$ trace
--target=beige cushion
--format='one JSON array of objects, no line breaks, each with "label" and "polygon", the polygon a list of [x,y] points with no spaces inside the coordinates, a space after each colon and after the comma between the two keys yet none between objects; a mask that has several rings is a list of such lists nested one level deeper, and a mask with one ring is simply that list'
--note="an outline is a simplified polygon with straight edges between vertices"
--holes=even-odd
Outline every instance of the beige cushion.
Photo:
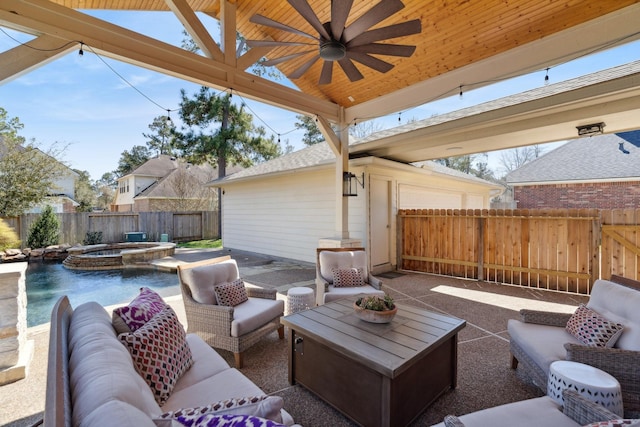
[{"label": "beige cushion", "polygon": [[548,374],[549,370],[549,366],[553,361],[566,359],[566,351],[564,347],[565,343],[583,344],[575,337],[567,332],[565,328],[529,323],[525,323],[514,319],[510,319],[507,326],[509,335],[512,340],[518,343],[522,350],[532,358],[534,362],[544,370]]},{"label": "beige cushion", "polygon": [[319,253],[320,273],[325,281],[329,283],[333,283],[333,269],[361,268],[363,277],[367,282],[368,274],[366,255],[365,251],[346,251],[342,252],[328,251],[322,251]]},{"label": "beige cushion", "polygon": [[239,279],[239,273],[236,261],[232,259],[218,263],[182,270],[180,274],[182,279],[189,287],[195,301],[205,304],[217,304],[214,287],[213,285],[231,282]]},{"label": "beige cushion", "polygon": [[162,413],[148,386],[135,369],[129,353],[119,341],[111,324],[111,318],[104,308],[95,302],[90,302],[78,306],[73,313],[69,330],[69,353],[70,387],[73,406],[73,425],[80,425],[94,411],[110,401],[119,400],[128,403],[152,418]]},{"label": "beige cushion", "polygon": [[265,393],[261,389],[235,368],[230,368],[179,391],[174,391],[168,400],[162,405],[162,412],[174,411],[184,408],[203,406],[235,396],[236,397],[261,395]]},{"label": "beige cushion", "polygon": [[[82,427],[148,427],[156,427],[156,425],[150,417],[146,414],[130,404],[119,400],[112,400],[97,408],[83,420]],[[176,425],[183,427],[180,423]]]},{"label": "beige cushion", "polygon": [[175,385],[173,392],[174,393],[200,381],[230,368],[226,360],[215,351],[208,344],[195,334],[187,334],[187,341],[191,350],[193,361],[192,365],[179,379]]},{"label": "beige cushion", "polygon": [[[465,427],[511,427],[515,426],[522,427],[537,427],[542,426],[565,427],[577,427],[580,425],[569,417],[564,415],[560,407],[551,398],[544,396],[545,397],[536,398],[503,405],[482,410],[458,417],[464,423]],[[444,427],[443,422],[433,427]]]},{"label": "beige cushion", "polygon": [[613,347],[617,348],[636,351],[640,351],[640,309],[640,291],[610,281],[602,280],[596,280],[593,287],[587,307],[591,308],[609,320],[623,325],[624,329],[621,335]]},{"label": "beige cushion", "polygon": [[235,337],[239,337],[257,329],[276,317],[283,315],[284,309],[284,301],[280,300],[274,300],[262,298],[250,298],[245,302],[234,307],[234,317],[231,326],[231,336]]},{"label": "beige cushion", "polygon": [[376,295],[384,297],[384,291],[379,290],[369,285],[358,287],[336,287],[332,285],[329,285],[328,292],[324,293],[324,304],[338,299],[357,295],[362,294],[372,295]]}]

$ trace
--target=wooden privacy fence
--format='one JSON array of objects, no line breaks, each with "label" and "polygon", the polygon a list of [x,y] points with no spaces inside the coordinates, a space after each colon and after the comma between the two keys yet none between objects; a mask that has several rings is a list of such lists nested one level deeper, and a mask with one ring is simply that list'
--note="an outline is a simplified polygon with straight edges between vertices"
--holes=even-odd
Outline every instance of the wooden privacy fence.
[{"label": "wooden privacy fence", "polygon": [[[56,213],[60,223],[60,237],[59,242],[71,244],[82,243],[88,232],[102,231],[102,243],[108,243],[121,242],[125,240],[125,233],[132,232],[146,232],[148,241],[160,241],[162,234],[167,234],[170,241],[175,242],[206,239],[218,239],[218,211],[195,211],[191,212],[139,212],[117,213]],[[18,234],[23,246],[26,246],[31,225],[39,218],[40,214],[24,214],[18,217],[3,218]]]},{"label": "wooden privacy fence", "polygon": [[640,230],[640,210],[620,211],[550,209],[546,210],[400,210],[398,217],[398,234],[402,241],[399,245],[398,267],[402,269],[575,293],[588,294],[594,281],[599,277],[609,278],[612,273],[636,279],[638,275],[638,261],[640,240],[637,235]]}]

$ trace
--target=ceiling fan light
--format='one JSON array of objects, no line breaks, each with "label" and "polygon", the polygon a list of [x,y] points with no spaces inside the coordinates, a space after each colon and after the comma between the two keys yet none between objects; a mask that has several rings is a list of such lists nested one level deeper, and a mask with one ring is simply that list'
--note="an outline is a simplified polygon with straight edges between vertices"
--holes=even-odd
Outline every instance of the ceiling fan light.
[{"label": "ceiling fan light", "polygon": [[346,53],[346,47],[341,43],[334,41],[328,41],[321,44],[319,50],[319,54],[322,59],[329,61],[336,61],[341,59],[345,57]]}]

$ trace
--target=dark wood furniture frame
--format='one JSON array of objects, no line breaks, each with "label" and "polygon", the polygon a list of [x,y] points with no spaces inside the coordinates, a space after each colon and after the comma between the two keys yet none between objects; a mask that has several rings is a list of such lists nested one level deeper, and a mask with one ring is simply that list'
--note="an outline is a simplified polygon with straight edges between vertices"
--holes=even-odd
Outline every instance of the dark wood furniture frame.
[{"label": "dark wood furniture frame", "polygon": [[281,322],[288,327],[289,351],[289,383],[299,383],[360,425],[369,427],[386,426],[405,426],[410,423],[444,392],[457,386],[457,334],[466,325],[466,321],[409,306],[399,305],[398,314],[390,324],[374,324],[365,322],[356,317],[352,307],[354,298],[346,298],[282,318]]}]

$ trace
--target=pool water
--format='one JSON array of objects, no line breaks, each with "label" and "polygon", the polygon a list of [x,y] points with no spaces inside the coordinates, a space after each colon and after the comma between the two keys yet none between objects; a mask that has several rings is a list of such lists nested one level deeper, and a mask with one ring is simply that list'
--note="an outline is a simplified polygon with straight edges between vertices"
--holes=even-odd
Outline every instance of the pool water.
[{"label": "pool water", "polygon": [[26,276],[27,306],[27,323],[29,327],[49,322],[52,308],[61,296],[67,295],[73,307],[88,301],[95,301],[104,306],[128,302],[138,295],[140,287],[149,287],[164,297],[180,294],[177,274],[147,269],[128,269],[84,271],[66,269],[61,263],[45,262],[33,262],[28,265]]}]

